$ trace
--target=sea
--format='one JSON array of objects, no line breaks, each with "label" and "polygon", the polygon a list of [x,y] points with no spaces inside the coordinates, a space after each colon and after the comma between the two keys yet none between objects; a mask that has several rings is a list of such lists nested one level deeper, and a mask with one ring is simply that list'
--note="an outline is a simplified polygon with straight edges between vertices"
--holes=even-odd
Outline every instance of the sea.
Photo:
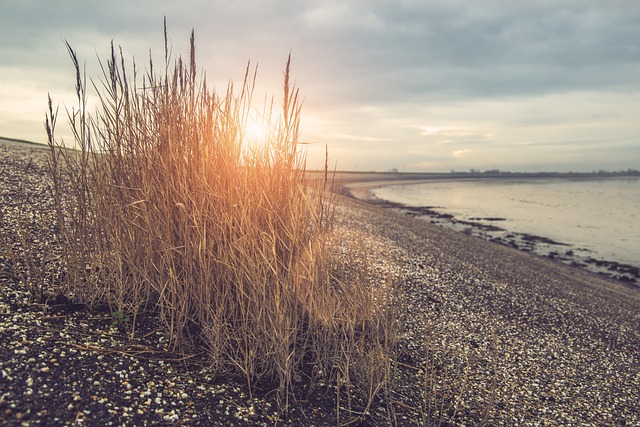
[{"label": "sea", "polygon": [[640,253],[640,176],[594,176],[592,177],[568,178],[532,178],[485,178],[439,180],[386,186],[372,190],[373,198],[423,210],[411,210],[414,214],[428,212],[425,217],[431,221],[495,241],[530,251],[635,283],[639,283]]}]

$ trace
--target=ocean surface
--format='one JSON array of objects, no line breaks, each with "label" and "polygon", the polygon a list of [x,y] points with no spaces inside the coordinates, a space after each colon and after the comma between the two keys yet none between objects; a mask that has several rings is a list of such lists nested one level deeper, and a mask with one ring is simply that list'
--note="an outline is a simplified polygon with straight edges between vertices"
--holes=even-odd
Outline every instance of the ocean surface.
[{"label": "ocean surface", "polygon": [[513,178],[455,180],[385,186],[371,191],[375,198],[414,207],[428,207],[438,213],[453,215],[453,223],[474,223],[497,228],[490,237],[511,236],[515,233],[526,235],[541,236],[562,244],[564,252],[581,254],[584,259],[612,261],[640,267],[640,177],[594,177],[590,178]]}]

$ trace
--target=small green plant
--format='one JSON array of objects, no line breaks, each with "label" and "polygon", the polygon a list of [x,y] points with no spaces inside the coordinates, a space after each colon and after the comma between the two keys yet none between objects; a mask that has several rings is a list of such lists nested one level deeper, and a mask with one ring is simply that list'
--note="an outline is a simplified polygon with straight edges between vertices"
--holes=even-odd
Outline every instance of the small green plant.
[{"label": "small green plant", "polygon": [[126,324],[130,323],[130,317],[127,315],[121,310],[117,310],[117,311],[112,312],[112,325],[116,327]]}]

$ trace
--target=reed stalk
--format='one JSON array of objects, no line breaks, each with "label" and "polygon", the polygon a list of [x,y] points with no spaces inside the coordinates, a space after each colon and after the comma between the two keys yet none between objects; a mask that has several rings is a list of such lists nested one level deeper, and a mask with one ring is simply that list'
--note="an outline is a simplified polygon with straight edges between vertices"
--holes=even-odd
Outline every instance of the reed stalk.
[{"label": "reed stalk", "polygon": [[[55,136],[57,113],[50,105],[47,115],[51,172],[66,275],[64,293],[85,304],[108,304],[111,309],[132,317],[134,325],[150,314],[161,319],[174,351],[189,352],[205,350],[213,371],[243,377],[252,391],[257,384],[270,385],[285,408],[295,394],[294,377],[308,378],[312,386],[319,380],[362,391],[370,406],[372,399],[390,384],[391,361],[395,345],[395,319],[391,309],[390,286],[380,287],[366,275],[366,267],[356,268],[336,258],[331,196],[327,193],[329,174],[315,180],[305,169],[305,159],[299,142],[301,103],[298,89],[290,82],[290,57],[286,62],[280,114],[268,102],[257,114],[268,122],[268,133],[259,144],[246,144],[246,122],[255,111],[252,102],[257,72],[248,66],[239,91],[230,83],[225,94],[214,91],[197,75],[195,40],[192,32],[189,58],[170,58],[165,23],[165,73],[158,73],[151,59],[145,72],[127,65],[121,51],[113,46],[98,81],[87,80],[72,47],[68,46],[76,72],[77,107],[67,112],[77,151],[69,150]],[[98,95],[98,112],[88,113],[87,99],[90,88]]]}]

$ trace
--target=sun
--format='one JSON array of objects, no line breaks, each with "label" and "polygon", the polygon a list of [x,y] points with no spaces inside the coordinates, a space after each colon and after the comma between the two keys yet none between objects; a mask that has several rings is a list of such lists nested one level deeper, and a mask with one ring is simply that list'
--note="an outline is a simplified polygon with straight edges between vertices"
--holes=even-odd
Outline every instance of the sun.
[{"label": "sun", "polygon": [[250,142],[255,141],[263,142],[267,138],[268,134],[268,128],[265,124],[258,121],[253,121],[255,122],[249,123],[245,126],[244,132],[244,136],[246,140]]},{"label": "sun", "polygon": [[247,148],[259,148],[267,145],[270,137],[270,129],[268,121],[264,117],[263,115],[257,113],[251,115],[247,118],[244,126],[242,135],[243,141],[243,145]]}]

